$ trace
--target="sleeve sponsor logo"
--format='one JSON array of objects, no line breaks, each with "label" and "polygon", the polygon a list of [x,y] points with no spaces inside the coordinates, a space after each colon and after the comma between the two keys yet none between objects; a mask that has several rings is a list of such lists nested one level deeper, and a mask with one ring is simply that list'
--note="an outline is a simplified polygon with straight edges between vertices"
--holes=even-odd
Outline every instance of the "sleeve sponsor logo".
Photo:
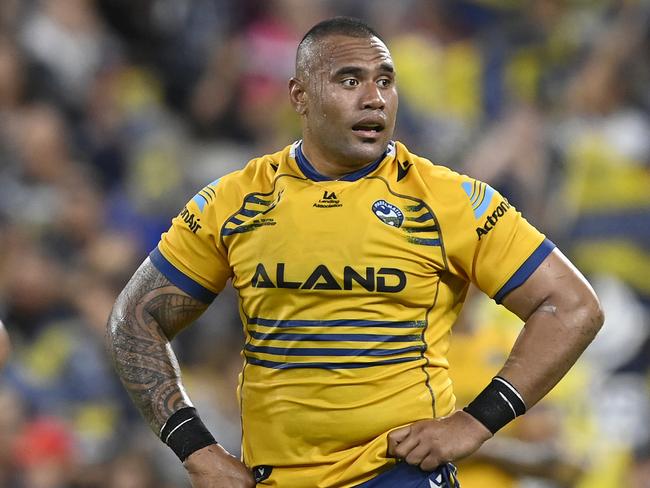
[{"label": "sleeve sponsor logo", "polygon": [[181,212],[180,212],[179,216],[185,223],[195,235],[202,227],[200,223],[200,219],[185,206]]},{"label": "sleeve sponsor logo", "polygon": [[[484,217],[496,192],[494,189],[485,183],[476,180],[463,182],[461,186],[470,201],[475,219],[478,220]],[[483,225],[476,227],[477,236],[479,241],[492,230],[501,217],[506,213],[511,206],[504,198],[492,213],[486,216]]]},{"label": "sleeve sponsor logo", "polygon": [[483,225],[476,228],[476,231],[479,242],[483,236],[488,234],[492,230],[499,220],[512,206],[504,199],[496,208],[492,213],[488,215]]}]

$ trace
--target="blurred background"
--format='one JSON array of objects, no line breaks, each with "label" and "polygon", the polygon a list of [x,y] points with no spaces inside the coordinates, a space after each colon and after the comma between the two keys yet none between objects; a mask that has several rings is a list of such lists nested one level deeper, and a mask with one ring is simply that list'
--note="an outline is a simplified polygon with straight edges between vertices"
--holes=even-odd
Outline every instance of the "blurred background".
[{"label": "blurred background", "polygon": [[[608,315],[603,331],[568,377],[543,401],[461,465],[463,488],[650,487],[650,0],[600,0],[399,0],[0,0],[0,313],[13,343],[12,355],[0,372],[0,488],[175,488],[188,486],[182,466],[139,417],[113,373],[103,347],[104,325],[115,297],[187,200],[209,181],[243,166],[252,157],[279,149],[299,138],[297,120],[286,99],[297,42],[314,23],[333,15],[357,15],[373,25],[387,41],[397,67],[400,104],[397,137],[414,152],[491,183],[569,256],[596,287]],[[239,454],[240,428],[235,392],[242,335],[233,292],[227,288],[198,323],[174,341],[189,392],[218,440],[234,454]],[[500,366],[521,325],[516,317],[474,292],[454,333],[450,362],[460,407],[478,393]]]}]

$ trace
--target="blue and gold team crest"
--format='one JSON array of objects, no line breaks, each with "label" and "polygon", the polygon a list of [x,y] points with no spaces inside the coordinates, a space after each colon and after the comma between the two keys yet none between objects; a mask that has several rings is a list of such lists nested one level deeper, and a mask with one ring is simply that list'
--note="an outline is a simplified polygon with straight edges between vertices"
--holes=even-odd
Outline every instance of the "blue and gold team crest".
[{"label": "blue and gold team crest", "polygon": [[470,200],[475,218],[478,219],[485,214],[489,206],[495,191],[494,189],[485,183],[475,180],[472,182],[466,181],[461,185]]},{"label": "blue and gold team crest", "polygon": [[373,213],[383,222],[388,225],[395,227],[400,227],[404,221],[404,216],[402,211],[396,206],[384,200],[379,200],[373,203],[372,208]]}]

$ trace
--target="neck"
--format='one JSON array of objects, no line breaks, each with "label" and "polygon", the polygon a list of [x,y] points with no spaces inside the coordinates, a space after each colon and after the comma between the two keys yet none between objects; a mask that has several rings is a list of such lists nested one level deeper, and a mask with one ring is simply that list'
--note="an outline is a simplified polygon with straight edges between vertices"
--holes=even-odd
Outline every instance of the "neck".
[{"label": "neck", "polygon": [[303,140],[301,148],[304,156],[318,173],[324,176],[335,180],[343,177],[351,173],[353,173],[366,166],[373,163],[376,159],[372,159],[368,161],[363,160],[352,162],[348,161],[344,162],[339,161],[334,157],[329,156],[320,151],[317,147]]}]

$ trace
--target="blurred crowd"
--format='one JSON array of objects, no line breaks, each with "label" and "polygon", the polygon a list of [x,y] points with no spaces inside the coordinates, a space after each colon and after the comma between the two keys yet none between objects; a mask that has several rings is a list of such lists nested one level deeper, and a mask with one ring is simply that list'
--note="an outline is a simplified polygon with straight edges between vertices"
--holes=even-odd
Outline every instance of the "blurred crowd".
[{"label": "blurred crowd", "polygon": [[[356,15],[375,27],[387,41],[397,68],[400,105],[396,137],[420,155],[490,183],[552,239],[594,283],[608,315],[603,331],[568,377],[542,402],[460,466],[464,488],[650,487],[650,253],[650,1],[633,0],[1,0],[0,5],[0,313],[13,343],[12,356],[0,373],[0,487],[13,488],[177,488],[188,485],[181,464],[147,428],[114,375],[103,346],[105,322],[117,294],[187,200],[205,184],[244,165],[252,157],[277,150],[300,137],[298,123],[286,97],[298,40],[315,22],[334,15]],[[239,454],[240,426],[235,394],[242,336],[234,293],[227,288],[203,317],[174,341],[188,390],[216,438],[234,454]],[[456,329],[450,359],[460,407],[478,393],[502,362],[521,325],[513,315],[474,292]]]}]

